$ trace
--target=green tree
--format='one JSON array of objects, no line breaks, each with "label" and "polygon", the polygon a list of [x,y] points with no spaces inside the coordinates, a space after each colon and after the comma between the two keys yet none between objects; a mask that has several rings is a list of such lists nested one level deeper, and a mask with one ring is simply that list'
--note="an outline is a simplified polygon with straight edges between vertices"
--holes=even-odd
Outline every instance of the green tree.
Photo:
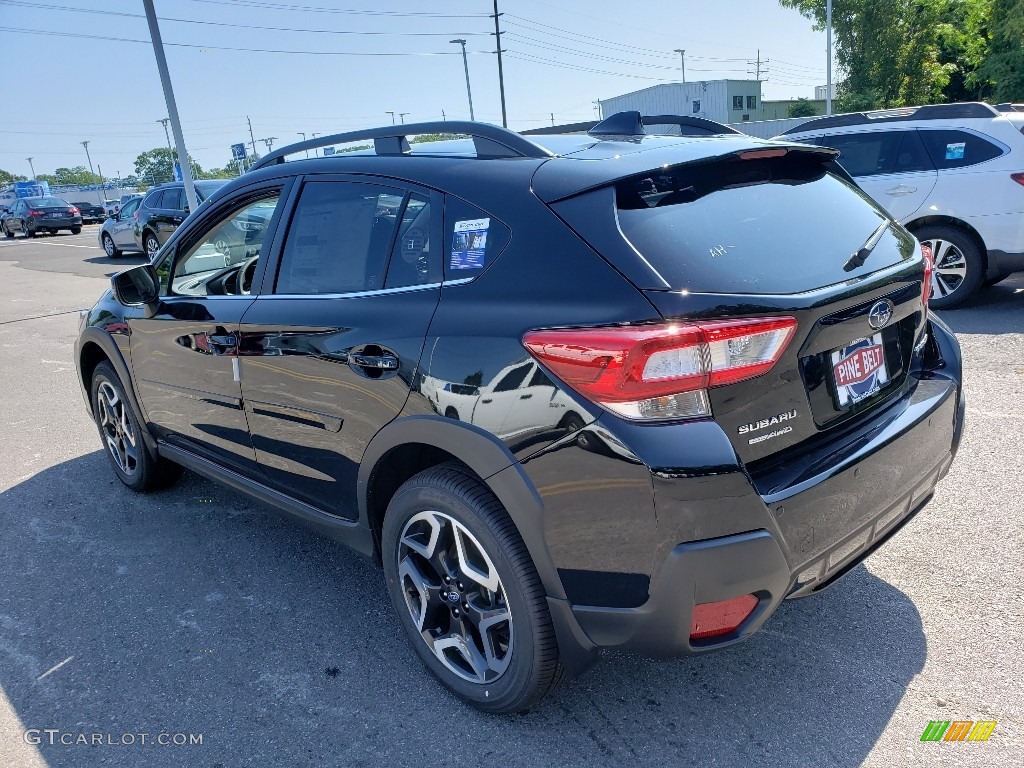
[{"label": "green tree", "polygon": [[[939,61],[939,26],[950,18],[951,7],[970,5],[952,0],[833,0],[833,27],[836,44],[836,57],[844,77],[838,88],[838,105],[840,110],[858,110],[876,107],[885,108],[942,101],[954,65]],[[824,29],[826,0],[780,0],[781,6],[794,9],[813,21],[816,29]]]},{"label": "green tree", "polygon": [[818,115],[819,113],[816,107],[809,99],[801,97],[789,106],[788,113],[790,118],[811,117]]},{"label": "green tree", "polygon": [[139,154],[134,163],[135,173],[142,183],[153,185],[168,182],[174,180],[172,153],[169,149],[158,147]]},{"label": "green tree", "polygon": [[0,168],[0,184],[4,185],[12,183],[16,181],[23,181],[27,180],[27,177],[13,174]]},{"label": "green tree", "polygon": [[951,102],[983,100],[990,96],[994,85],[980,69],[991,51],[989,34],[993,0],[945,0],[942,11],[942,19],[937,28],[938,61],[949,71],[949,81],[943,90],[943,101]]},{"label": "green tree", "polygon": [[98,184],[100,180],[99,176],[91,172],[83,166],[79,166],[72,168],[60,167],[55,170],[53,176],[57,182],[49,182],[61,185],[85,185]]},{"label": "green tree", "polygon": [[992,84],[992,99],[998,102],[1024,102],[1024,0],[993,0],[991,14],[988,27],[990,31],[991,45],[990,51],[980,69],[980,74]]}]

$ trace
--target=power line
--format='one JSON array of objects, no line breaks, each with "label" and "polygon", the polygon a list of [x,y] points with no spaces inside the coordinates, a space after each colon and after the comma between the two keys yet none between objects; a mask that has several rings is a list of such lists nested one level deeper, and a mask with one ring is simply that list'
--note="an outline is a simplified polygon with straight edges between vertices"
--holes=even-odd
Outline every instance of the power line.
[{"label": "power line", "polygon": [[[341,51],[318,51],[237,47],[202,44],[193,44],[164,42],[165,46],[199,49],[301,55],[328,56],[373,56],[390,57],[413,56],[459,56],[458,52],[451,51],[435,52],[363,52]],[[6,27],[0,27],[0,31],[22,34],[33,34],[118,42],[139,43],[149,45],[151,41],[96,35]],[[470,51],[474,54],[488,53],[485,51]]]},{"label": "power line", "polygon": [[417,18],[438,18],[442,19],[463,18],[478,18],[490,16],[487,14],[448,14],[429,12],[412,12],[380,11],[357,9],[340,9],[267,2],[260,2],[256,0],[190,0],[190,1],[216,5],[259,8],[270,10],[279,10],[293,12],[297,11],[346,15]]},{"label": "power line", "polygon": [[674,82],[676,78],[663,78],[651,77],[640,75],[632,75],[626,73],[595,69],[555,60],[545,59],[528,54],[514,52],[510,52],[506,55],[510,58],[556,67],[560,69],[568,69],[585,72],[631,78],[649,81],[666,82]]}]

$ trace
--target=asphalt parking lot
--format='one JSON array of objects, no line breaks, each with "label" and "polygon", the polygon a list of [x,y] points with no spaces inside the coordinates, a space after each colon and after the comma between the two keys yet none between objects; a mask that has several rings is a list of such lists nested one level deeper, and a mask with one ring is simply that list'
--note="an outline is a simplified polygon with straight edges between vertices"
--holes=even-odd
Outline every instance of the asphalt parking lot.
[{"label": "asphalt parking lot", "polygon": [[[393,617],[380,572],[293,521],[192,474],[166,492],[142,498],[124,489],[111,472],[83,405],[72,359],[79,309],[90,305],[107,285],[106,277],[142,257],[107,258],[99,248],[94,225],[75,236],[0,241],[0,525],[0,766],[203,766],[454,765],[1019,766],[1024,748],[1024,607],[1021,599],[1024,520],[1024,273],[987,290],[962,310],[943,313],[964,346],[968,421],[960,455],[929,506],[881,551],[824,594],[785,604],[760,633],[742,646],[712,656],[659,663],[615,654],[525,715],[493,718],[465,708],[427,677]],[[929,720],[996,720],[995,733],[984,743],[921,743],[920,737]],[[48,744],[43,728],[126,741],[122,734],[202,734],[202,744]],[[41,744],[26,744],[25,730],[39,729]]]}]

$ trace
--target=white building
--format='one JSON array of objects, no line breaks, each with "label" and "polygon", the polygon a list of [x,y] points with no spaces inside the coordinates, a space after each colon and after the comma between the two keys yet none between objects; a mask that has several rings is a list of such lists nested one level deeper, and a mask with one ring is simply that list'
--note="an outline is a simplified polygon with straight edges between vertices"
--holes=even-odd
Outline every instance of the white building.
[{"label": "white building", "polygon": [[663,84],[599,101],[602,117],[607,117],[618,112],[637,110],[643,115],[679,115],[700,117],[725,124],[764,120],[760,80],[714,80]]}]

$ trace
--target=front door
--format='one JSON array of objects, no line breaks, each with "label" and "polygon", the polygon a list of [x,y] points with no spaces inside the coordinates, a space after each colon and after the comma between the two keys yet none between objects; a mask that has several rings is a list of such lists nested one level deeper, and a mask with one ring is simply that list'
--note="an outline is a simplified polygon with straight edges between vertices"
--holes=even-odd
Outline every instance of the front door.
[{"label": "front door", "polygon": [[243,397],[258,462],[273,486],[327,512],[354,520],[358,515],[355,490],[359,463],[370,439],[403,409],[415,376],[428,326],[440,296],[439,200],[430,193],[405,188],[390,179],[379,183],[316,175],[305,180],[286,236],[272,293],[259,296],[242,319],[240,360]]},{"label": "front door", "polygon": [[[276,224],[281,187],[262,185],[245,190],[207,212],[157,264],[163,296],[156,312],[139,312],[130,322],[133,372],[147,418],[165,441],[250,474],[258,474],[242,401],[239,379],[239,321],[256,298],[251,286],[258,285],[261,251],[268,246]],[[224,253],[217,249],[227,231],[234,231],[236,222],[244,222],[250,236],[247,249]],[[260,221],[264,222],[259,232],[251,230]]]},{"label": "front door", "polygon": [[110,226],[110,235],[117,248],[135,250],[136,246],[134,231],[135,222],[134,215],[140,203],[140,199],[136,198],[125,205],[114,219]]}]

